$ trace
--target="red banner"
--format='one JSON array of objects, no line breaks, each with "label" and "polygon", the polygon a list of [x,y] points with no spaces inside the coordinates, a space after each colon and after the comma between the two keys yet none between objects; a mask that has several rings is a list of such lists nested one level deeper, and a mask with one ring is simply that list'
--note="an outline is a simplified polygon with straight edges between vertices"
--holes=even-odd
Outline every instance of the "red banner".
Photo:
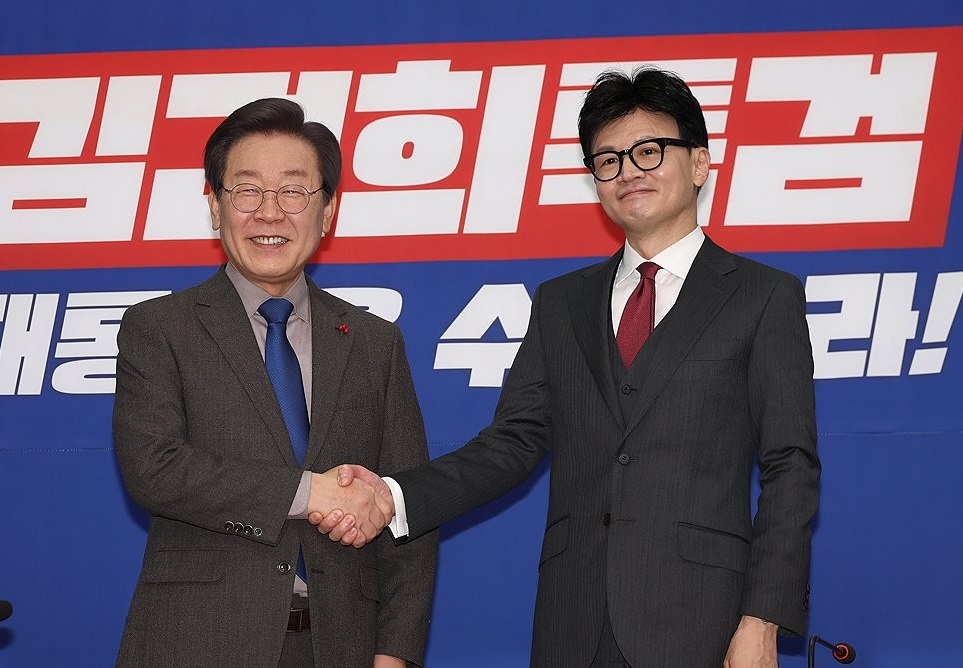
[{"label": "red banner", "polygon": [[194,265],[219,263],[223,255],[210,227],[201,165],[203,145],[213,128],[236,107],[259,97],[286,96],[301,102],[310,118],[324,122],[340,137],[345,159],[335,234],[323,241],[318,259],[340,263],[596,256],[612,253],[622,235],[602,214],[577,141],[576,119],[584,94],[600,71],[651,63],[678,72],[691,86],[706,114],[713,160],[710,180],[700,196],[700,222],[721,245],[740,252],[929,247],[943,245],[963,125],[963,27],[818,33],[678,36],[517,42],[51,55],[0,57],[0,267],[8,269]]}]

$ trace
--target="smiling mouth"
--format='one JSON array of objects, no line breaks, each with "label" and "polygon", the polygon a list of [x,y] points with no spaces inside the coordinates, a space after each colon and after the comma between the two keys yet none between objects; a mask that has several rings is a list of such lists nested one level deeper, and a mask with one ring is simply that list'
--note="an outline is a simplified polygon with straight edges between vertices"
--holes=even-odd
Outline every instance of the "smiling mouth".
[{"label": "smiling mouth", "polygon": [[650,189],[633,189],[622,194],[618,197],[621,199],[635,195],[645,195],[650,194],[655,191]]},{"label": "smiling mouth", "polygon": [[278,236],[258,236],[250,238],[252,239],[250,240],[259,245],[274,246],[281,246],[289,241],[287,238]]}]

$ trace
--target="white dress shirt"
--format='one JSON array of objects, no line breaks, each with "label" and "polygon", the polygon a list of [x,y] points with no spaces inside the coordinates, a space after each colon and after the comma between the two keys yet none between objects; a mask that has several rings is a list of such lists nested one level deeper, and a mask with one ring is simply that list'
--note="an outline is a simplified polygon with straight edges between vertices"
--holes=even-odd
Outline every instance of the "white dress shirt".
[{"label": "white dress shirt", "polygon": [[642,278],[636,269],[643,262],[652,261],[661,267],[654,278],[656,286],[655,307],[655,319],[653,327],[657,326],[676,302],[687,274],[705,238],[701,228],[697,227],[694,230],[656,255],[652,258],[644,258],[626,241],[623,251],[623,256],[615,276],[612,289],[611,306],[613,332],[617,332],[624,308],[630,296]]}]

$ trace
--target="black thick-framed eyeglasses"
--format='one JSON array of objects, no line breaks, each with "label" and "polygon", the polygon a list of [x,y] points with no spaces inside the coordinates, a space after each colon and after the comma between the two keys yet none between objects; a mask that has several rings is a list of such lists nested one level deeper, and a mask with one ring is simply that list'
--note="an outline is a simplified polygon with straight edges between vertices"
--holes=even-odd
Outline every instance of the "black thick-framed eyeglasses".
[{"label": "black thick-framed eyeglasses", "polygon": [[251,213],[256,211],[261,207],[265,193],[275,193],[278,207],[284,212],[292,215],[300,213],[307,208],[311,196],[321,191],[323,186],[311,192],[302,186],[293,184],[280,187],[276,190],[263,189],[254,184],[246,183],[241,183],[229,188],[223,187],[224,191],[229,193],[232,205],[241,213]]},{"label": "black thick-framed eyeglasses", "polygon": [[690,149],[695,148],[695,144],[684,139],[660,137],[641,140],[626,149],[619,151],[602,151],[586,157],[583,161],[585,165],[591,172],[596,180],[603,182],[611,181],[618,177],[621,173],[625,156],[629,157],[635,167],[643,171],[650,171],[659,167],[663,163],[665,146],[677,146]]}]

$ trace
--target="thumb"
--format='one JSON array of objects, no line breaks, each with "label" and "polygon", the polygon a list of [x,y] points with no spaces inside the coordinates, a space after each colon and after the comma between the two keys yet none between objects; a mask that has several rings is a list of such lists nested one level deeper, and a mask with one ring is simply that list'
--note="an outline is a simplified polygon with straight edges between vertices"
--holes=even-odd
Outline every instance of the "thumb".
[{"label": "thumb", "polygon": [[344,487],[349,486],[357,476],[354,465],[346,464],[342,464],[338,469],[337,481],[339,486]]}]

